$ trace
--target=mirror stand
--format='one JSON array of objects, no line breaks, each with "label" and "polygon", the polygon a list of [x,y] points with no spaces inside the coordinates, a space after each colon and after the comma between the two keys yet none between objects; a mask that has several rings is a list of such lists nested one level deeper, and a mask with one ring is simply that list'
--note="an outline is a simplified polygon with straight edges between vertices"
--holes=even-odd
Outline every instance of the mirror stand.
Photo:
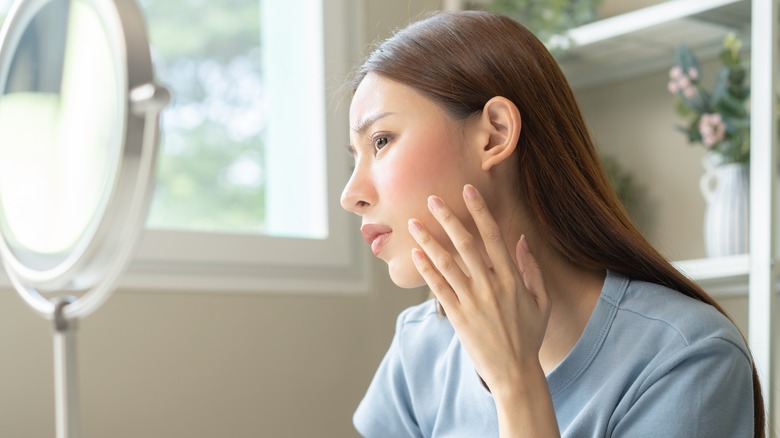
[{"label": "mirror stand", "polygon": [[65,317],[65,308],[77,299],[67,296],[54,299],[53,329],[55,388],[55,414],[56,438],[71,438],[80,436],[80,408],[79,404],[78,381],[77,339],[78,319]]},{"label": "mirror stand", "polygon": [[[167,89],[154,83],[150,49],[142,12],[135,0],[16,0],[0,31],[0,210],[0,257],[10,280],[22,299],[37,313],[53,323],[56,438],[79,438],[81,422],[78,370],[77,335],[79,320],[93,312],[109,298],[125,266],[130,262],[142,231],[152,192],[159,133],[159,115],[171,98]],[[71,293],[80,297],[57,295]]]}]

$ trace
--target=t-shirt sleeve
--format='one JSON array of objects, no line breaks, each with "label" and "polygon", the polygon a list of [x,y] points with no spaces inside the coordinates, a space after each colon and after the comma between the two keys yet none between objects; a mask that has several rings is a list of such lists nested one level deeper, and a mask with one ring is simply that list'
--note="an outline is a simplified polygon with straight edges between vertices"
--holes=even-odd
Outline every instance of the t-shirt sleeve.
[{"label": "t-shirt sleeve", "polygon": [[710,438],[725,437],[753,437],[753,406],[752,365],[745,353],[731,342],[721,339],[709,339],[687,347],[671,357],[650,375],[638,393],[635,402],[614,429],[613,437],[706,437]]},{"label": "t-shirt sleeve", "polygon": [[403,323],[406,312],[402,312],[397,319],[396,331],[390,347],[380,365],[365,395],[353,417],[353,423],[358,432],[365,438],[389,438],[422,437],[411,403],[408,383],[404,370],[401,346],[401,333],[403,329]]}]

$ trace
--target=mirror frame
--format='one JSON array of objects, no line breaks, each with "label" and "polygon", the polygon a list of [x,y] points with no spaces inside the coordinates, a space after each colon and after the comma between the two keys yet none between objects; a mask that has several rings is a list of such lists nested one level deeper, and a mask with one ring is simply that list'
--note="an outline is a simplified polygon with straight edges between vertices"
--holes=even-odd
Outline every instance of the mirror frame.
[{"label": "mirror frame", "polygon": [[[36,312],[49,319],[54,318],[55,302],[40,292],[86,292],[64,309],[66,318],[81,318],[93,312],[110,296],[117,280],[134,253],[145,221],[152,193],[159,134],[159,114],[171,98],[168,91],[154,83],[150,49],[143,15],[135,2],[118,0],[69,0],[85,3],[96,12],[106,32],[114,57],[113,61],[120,86],[120,111],[117,129],[121,129],[121,144],[108,146],[120,148],[118,163],[109,187],[102,213],[93,231],[86,233],[85,238],[63,262],[51,269],[39,270],[26,265],[15,256],[3,234],[0,239],[0,256],[12,283],[21,296]],[[17,0],[11,9],[0,32],[0,94],[5,88],[11,62],[24,32],[37,12],[52,0]]]}]

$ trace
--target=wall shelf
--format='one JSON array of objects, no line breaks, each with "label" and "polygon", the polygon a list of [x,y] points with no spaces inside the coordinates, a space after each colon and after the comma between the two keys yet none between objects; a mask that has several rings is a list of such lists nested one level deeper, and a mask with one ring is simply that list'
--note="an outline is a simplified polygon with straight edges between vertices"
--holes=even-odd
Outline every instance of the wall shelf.
[{"label": "wall shelf", "polygon": [[749,254],[712,258],[695,259],[679,261],[672,263],[678,270],[699,284],[711,295],[715,297],[747,296],[748,292]]},{"label": "wall shelf", "polygon": [[574,90],[590,88],[644,73],[671,67],[674,51],[679,42],[684,41],[696,52],[704,57],[713,56],[719,52],[724,37],[730,32],[739,32],[747,40],[751,19],[751,3],[746,0],[670,0],[659,4],[601,20],[572,29],[564,37],[572,46],[558,56],[559,63]]},{"label": "wall shelf", "polygon": [[[738,32],[745,42],[749,42],[751,18],[751,2],[747,0],[670,0],[658,4],[604,19],[575,28],[567,32],[565,39],[572,45],[558,56],[558,61],[575,91],[601,86],[651,72],[669,68],[672,64],[674,52],[680,42],[684,42],[703,58],[715,56],[721,50],[723,38],[730,32]],[[748,293],[749,255],[676,261],[674,265],[714,296],[744,296]]]}]

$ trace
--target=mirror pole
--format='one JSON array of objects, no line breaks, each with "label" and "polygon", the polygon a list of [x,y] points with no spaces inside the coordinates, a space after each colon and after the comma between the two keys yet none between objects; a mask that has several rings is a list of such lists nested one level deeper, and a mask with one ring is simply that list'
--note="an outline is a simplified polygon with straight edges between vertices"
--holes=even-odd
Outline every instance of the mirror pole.
[{"label": "mirror pole", "polygon": [[78,386],[78,377],[76,339],[78,319],[65,319],[64,308],[76,299],[72,297],[62,297],[55,300],[55,309],[53,321],[54,325],[55,410],[56,426],[56,438],[78,438],[80,434],[80,416]]}]

